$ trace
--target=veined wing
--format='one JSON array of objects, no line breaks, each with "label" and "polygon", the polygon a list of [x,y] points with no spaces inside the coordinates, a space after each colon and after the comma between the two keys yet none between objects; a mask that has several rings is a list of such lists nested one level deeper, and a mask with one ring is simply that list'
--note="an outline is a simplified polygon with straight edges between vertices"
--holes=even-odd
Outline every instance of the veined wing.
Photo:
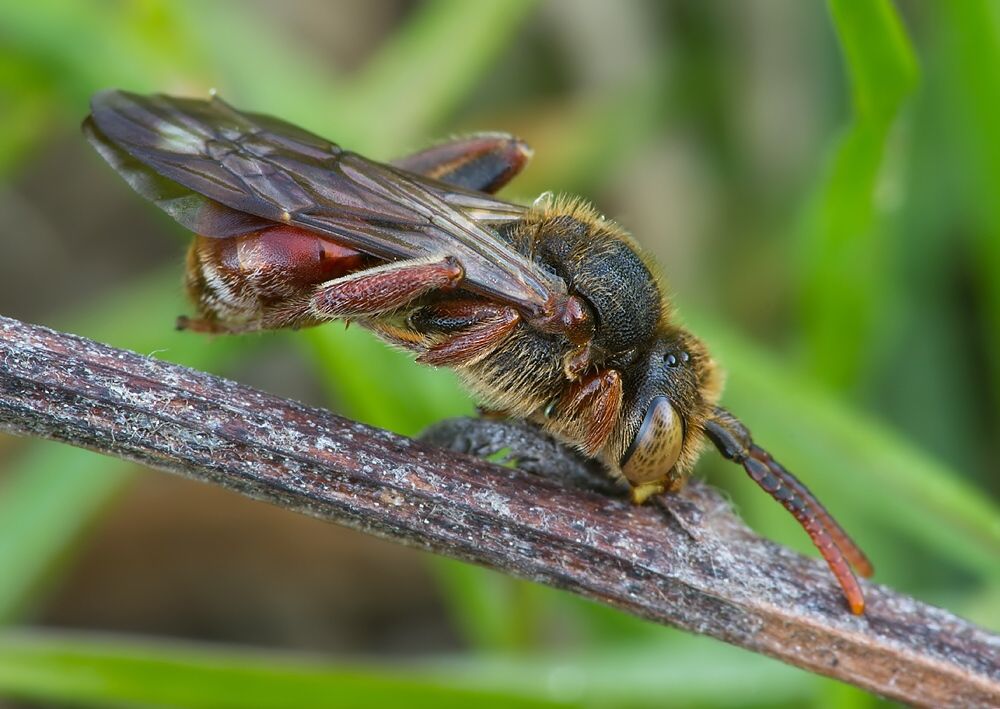
[{"label": "veined wing", "polygon": [[207,101],[111,91],[95,95],[85,130],[97,149],[142,194],[154,200],[185,226],[209,236],[228,236],[275,222],[291,223],[322,233],[386,260],[443,255],[455,256],[465,268],[464,288],[516,305],[531,314],[542,312],[556,294],[566,289],[560,278],[543,272],[497,237],[485,223],[519,218],[524,208],[472,191],[466,191],[370,160],[276,118],[238,111],[216,97]]}]

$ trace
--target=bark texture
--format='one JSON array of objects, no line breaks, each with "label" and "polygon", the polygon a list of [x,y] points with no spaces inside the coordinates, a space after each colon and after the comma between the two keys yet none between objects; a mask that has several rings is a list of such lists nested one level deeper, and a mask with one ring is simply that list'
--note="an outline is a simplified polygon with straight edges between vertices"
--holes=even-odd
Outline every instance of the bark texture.
[{"label": "bark texture", "polygon": [[[696,481],[663,505],[632,506],[624,499],[587,487],[586,478],[557,448],[541,449],[525,466],[551,474],[502,467],[453,451],[414,441],[216,377],[48,329],[0,318],[0,430],[53,439],[230,488],[252,497],[421,548],[467,560],[597,600],[643,618],[711,636],[910,704],[932,707],[1000,706],[1000,638],[954,615],[875,584],[864,583],[867,615],[851,616],[826,566],[761,538],[749,530],[714,489]],[[469,439],[467,422],[434,429],[432,438],[472,452],[490,446]],[[490,438],[490,424],[483,424],[476,436]]]}]

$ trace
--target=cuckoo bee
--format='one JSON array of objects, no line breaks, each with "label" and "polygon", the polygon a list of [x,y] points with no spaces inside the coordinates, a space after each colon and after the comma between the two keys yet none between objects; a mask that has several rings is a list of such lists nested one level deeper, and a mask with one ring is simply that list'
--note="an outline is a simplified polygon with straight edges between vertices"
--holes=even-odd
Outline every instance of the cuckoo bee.
[{"label": "cuckoo bee", "polygon": [[720,406],[721,372],[702,342],[677,323],[656,266],[622,228],[576,198],[542,198],[526,207],[493,196],[523,169],[532,152],[511,135],[490,133],[450,140],[388,164],[375,162],[274,117],[240,111],[214,96],[206,100],[110,91],[96,95],[83,128],[96,150],[135,189],[195,234],[187,258],[186,287],[198,314],[178,321],[181,328],[213,334],[309,326],[337,319],[354,321],[428,365],[452,367],[485,410],[533,421],[556,438],[598,460],[629,485],[634,502],[681,488],[707,440],[795,516],[827,561],[855,614],[863,613],[864,599],[851,567],[867,577],[873,568],[854,542],[802,483],[754,442],[746,426]]}]

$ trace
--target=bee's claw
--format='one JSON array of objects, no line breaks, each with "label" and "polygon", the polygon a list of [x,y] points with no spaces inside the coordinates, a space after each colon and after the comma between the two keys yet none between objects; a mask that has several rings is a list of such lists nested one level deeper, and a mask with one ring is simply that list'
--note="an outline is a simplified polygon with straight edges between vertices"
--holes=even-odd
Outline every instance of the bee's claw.
[{"label": "bee's claw", "polygon": [[665,492],[665,485],[661,482],[655,482],[651,483],[645,483],[631,488],[630,493],[630,497],[632,502],[637,505],[644,504],[650,497]]}]

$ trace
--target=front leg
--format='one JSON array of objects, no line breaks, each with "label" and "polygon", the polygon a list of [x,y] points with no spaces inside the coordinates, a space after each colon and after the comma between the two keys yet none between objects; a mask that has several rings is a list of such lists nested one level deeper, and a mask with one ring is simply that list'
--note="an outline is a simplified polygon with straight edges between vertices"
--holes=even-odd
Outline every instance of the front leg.
[{"label": "front leg", "polygon": [[[558,481],[566,486],[597,492],[613,498],[620,498],[626,489],[621,480],[613,478],[603,464],[558,441],[535,424],[524,420],[462,417],[441,421],[432,425],[419,435],[419,439],[434,446],[490,460],[501,465],[510,465],[535,475]],[[693,539],[701,539],[705,513],[691,497],[680,495],[664,495],[657,499],[659,506],[675,520],[681,529]]]},{"label": "front leg", "polygon": [[620,496],[623,490],[621,484],[611,478],[602,464],[564,445],[536,425],[523,420],[514,419],[454,418],[433,424],[420,435],[420,440],[435,446],[482,458],[488,458],[502,464],[511,464],[530,473],[559,481],[574,487],[597,491],[610,496]]},{"label": "front leg", "polygon": [[400,308],[433,291],[455,289],[465,274],[455,257],[445,256],[434,259],[414,259],[390,263],[361,271],[329,281],[318,286],[310,301],[310,309],[320,319],[350,318],[377,315]]},{"label": "front leg", "polygon": [[618,370],[606,369],[583,376],[571,384],[555,405],[551,416],[556,420],[556,428],[565,427],[582,435],[569,435],[573,439],[579,441],[585,454],[591,457],[596,456],[604,447],[614,427],[620,413],[623,396],[622,379]]}]

